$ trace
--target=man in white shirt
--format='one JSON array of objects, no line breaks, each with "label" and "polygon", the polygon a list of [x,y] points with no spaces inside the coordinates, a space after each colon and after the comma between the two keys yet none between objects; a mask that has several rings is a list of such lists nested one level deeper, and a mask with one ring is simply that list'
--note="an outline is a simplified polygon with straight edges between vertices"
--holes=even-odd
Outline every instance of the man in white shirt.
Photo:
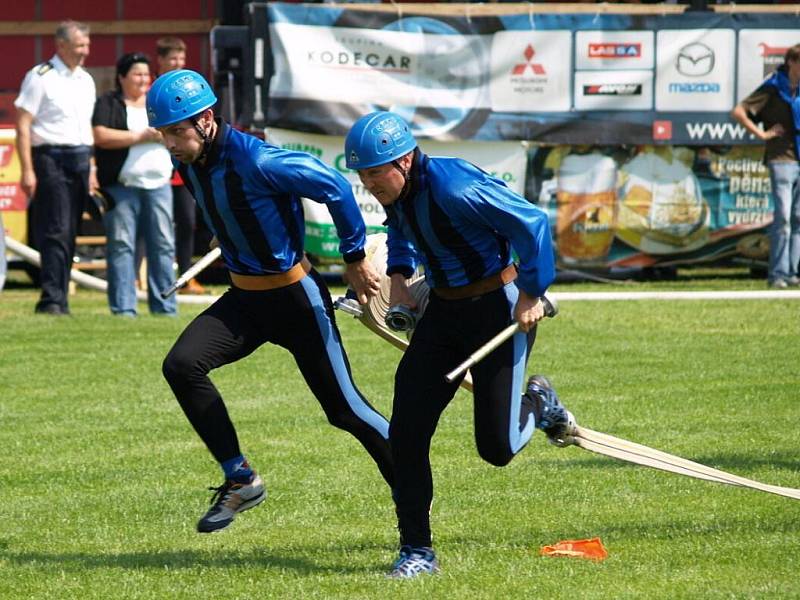
[{"label": "man in white shirt", "polygon": [[96,94],[94,80],[81,66],[89,54],[90,39],[88,26],[74,21],[64,21],[55,29],[56,53],[50,60],[31,69],[26,75],[15,103],[17,110],[17,146],[22,168],[21,187],[31,200],[33,238],[41,254],[41,297],[36,306],[36,313],[56,315],[69,315],[67,296],[69,276],[75,249],[75,239],[85,200],[90,190],[90,159],[93,142],[91,120]]}]

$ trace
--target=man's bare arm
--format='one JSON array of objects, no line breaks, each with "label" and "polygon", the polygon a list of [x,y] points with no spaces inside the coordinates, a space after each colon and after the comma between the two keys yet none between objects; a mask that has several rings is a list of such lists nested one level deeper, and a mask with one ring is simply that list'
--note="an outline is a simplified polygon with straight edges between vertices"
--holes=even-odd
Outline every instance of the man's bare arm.
[{"label": "man's bare arm", "polygon": [[17,150],[21,166],[21,179],[20,183],[23,191],[29,198],[33,197],[35,193],[37,181],[33,166],[31,147],[31,128],[34,117],[31,113],[21,108],[17,108],[16,131],[16,142]]}]

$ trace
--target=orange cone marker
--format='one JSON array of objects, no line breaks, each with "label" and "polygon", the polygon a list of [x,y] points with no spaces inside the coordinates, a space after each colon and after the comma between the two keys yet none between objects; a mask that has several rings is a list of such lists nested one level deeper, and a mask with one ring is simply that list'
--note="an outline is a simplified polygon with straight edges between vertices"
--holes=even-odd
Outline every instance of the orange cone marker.
[{"label": "orange cone marker", "polygon": [[545,556],[562,556],[582,558],[599,561],[601,561],[608,557],[608,553],[599,537],[589,539],[573,540],[565,540],[552,545],[543,546],[540,551],[540,555]]}]

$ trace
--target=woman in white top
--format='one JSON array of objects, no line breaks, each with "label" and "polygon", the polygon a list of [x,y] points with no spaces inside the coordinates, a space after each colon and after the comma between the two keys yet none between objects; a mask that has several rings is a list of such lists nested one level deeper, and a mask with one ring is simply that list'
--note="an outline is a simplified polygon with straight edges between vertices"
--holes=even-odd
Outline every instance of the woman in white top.
[{"label": "woman in white top", "polygon": [[171,185],[172,162],[158,132],[149,126],[145,106],[145,99],[151,81],[148,57],[140,53],[128,53],[119,58],[116,68],[116,89],[101,96],[96,102],[92,122],[95,141],[98,182],[108,204],[105,220],[107,243],[108,287],[109,306],[114,315],[136,316],[135,262],[134,258],[137,230],[141,229],[145,241],[148,270],[148,303],[151,313],[175,315],[176,311],[175,296],[162,300],[160,293],[173,283],[174,238]]}]

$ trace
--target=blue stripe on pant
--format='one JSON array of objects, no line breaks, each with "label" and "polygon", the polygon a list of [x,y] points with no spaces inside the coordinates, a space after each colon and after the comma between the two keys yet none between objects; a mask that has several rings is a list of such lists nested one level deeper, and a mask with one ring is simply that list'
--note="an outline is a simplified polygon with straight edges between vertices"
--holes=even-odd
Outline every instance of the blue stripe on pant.
[{"label": "blue stripe on pant", "polygon": [[301,283],[311,304],[314,308],[314,313],[318,327],[324,341],[328,359],[335,375],[339,390],[344,397],[351,410],[363,421],[379,432],[384,439],[388,440],[389,435],[388,431],[389,427],[388,421],[369,404],[357,389],[354,384],[345,352],[330,309],[326,305],[317,282],[312,278],[308,277],[303,279]]},{"label": "blue stripe on pant", "polygon": [[[459,382],[447,383],[444,375],[457,366],[472,352],[509,324],[516,299],[516,287],[509,283],[505,288],[475,299],[444,301],[433,294],[396,373],[394,402],[390,430],[390,439],[395,467],[396,481],[394,492],[402,543],[414,546],[431,546],[431,538],[429,509],[433,498],[433,482],[429,454],[430,443],[442,413],[453,397]],[[493,466],[505,466],[530,440],[535,425],[531,403],[521,397],[526,361],[535,339],[535,328],[529,334],[517,334],[472,368],[475,439],[479,455]]]},{"label": "blue stripe on pant", "polygon": [[186,415],[217,461],[221,463],[241,454],[236,432],[221,396],[208,377],[210,370],[245,357],[267,342],[282,346],[291,352],[306,382],[323,409],[330,423],[354,435],[373,458],[387,483],[392,487],[394,478],[388,439],[388,423],[360,393],[353,382],[348,362],[335,321],[330,295],[320,276],[314,271],[299,282],[283,288],[266,291],[244,291],[233,288],[192,322],[181,335],[164,361],[164,374]]}]

